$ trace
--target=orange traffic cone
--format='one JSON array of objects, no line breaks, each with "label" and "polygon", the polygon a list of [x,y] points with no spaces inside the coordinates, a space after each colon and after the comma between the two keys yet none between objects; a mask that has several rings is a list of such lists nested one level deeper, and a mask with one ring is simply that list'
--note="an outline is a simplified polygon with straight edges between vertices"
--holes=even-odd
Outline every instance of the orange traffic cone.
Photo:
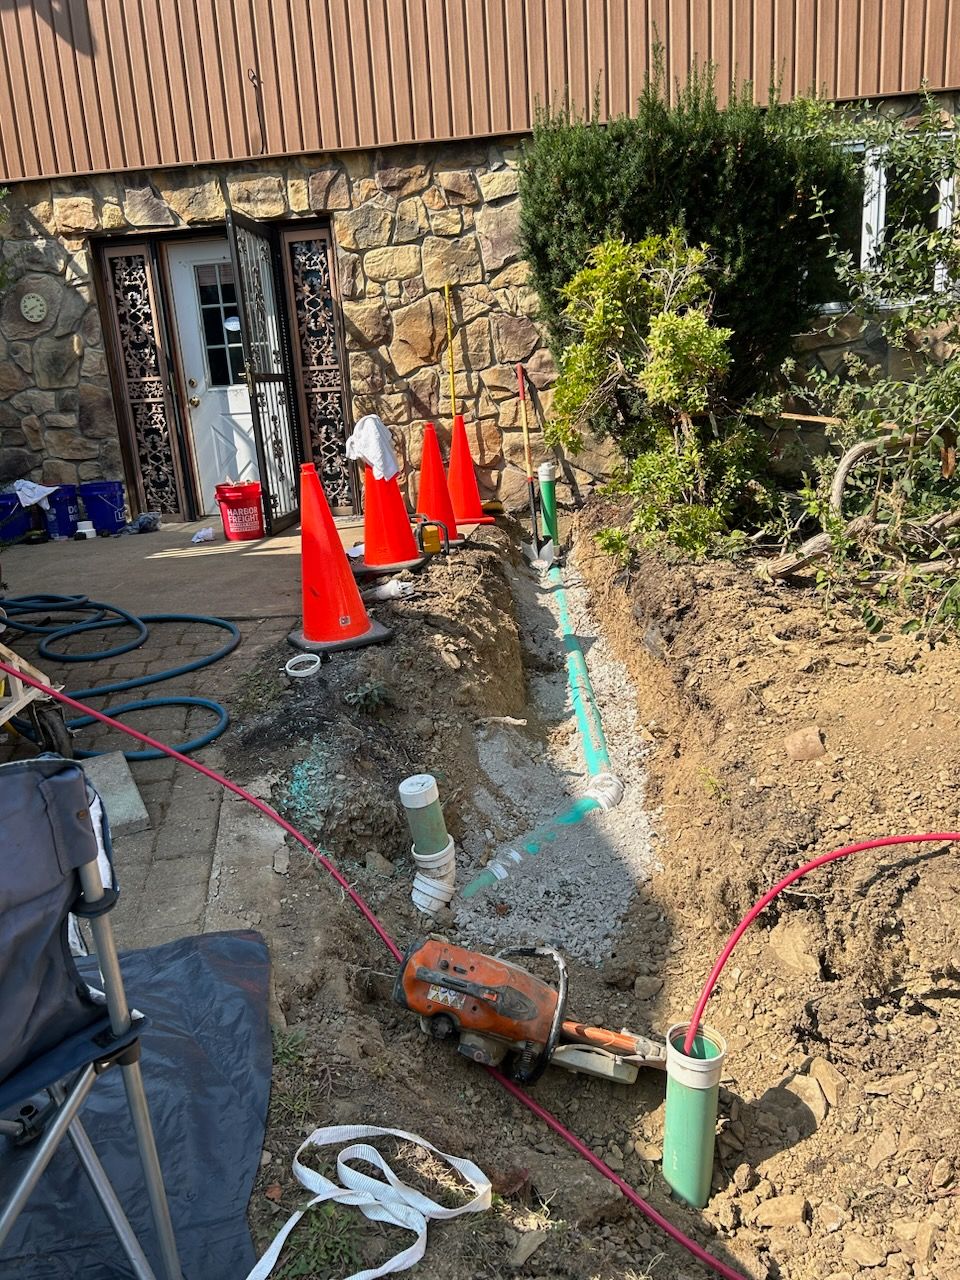
[{"label": "orange traffic cone", "polygon": [[456,520],[461,524],[494,524],[494,517],[486,514],[482,508],[474,465],[467,440],[463,416],[457,413],[454,418],[448,477],[448,484]]},{"label": "orange traffic cone", "polygon": [[464,540],[458,530],[434,424],[430,421],[424,428],[420,477],[416,511],[430,521],[443,525],[447,532],[450,546],[461,546]]},{"label": "orange traffic cone", "polygon": [[351,567],[355,575],[362,578],[383,575],[407,569],[416,570],[424,565],[428,557],[417,549],[409,518],[396,476],[388,480],[377,480],[368,464],[364,473],[364,548],[362,557],[350,557]]},{"label": "orange traffic cone", "polygon": [[289,634],[288,641],[296,648],[311,652],[320,652],[355,648],[389,639],[393,632],[368,617],[337,532],[319,477],[313,464],[302,464],[301,469],[301,519],[303,627]]}]

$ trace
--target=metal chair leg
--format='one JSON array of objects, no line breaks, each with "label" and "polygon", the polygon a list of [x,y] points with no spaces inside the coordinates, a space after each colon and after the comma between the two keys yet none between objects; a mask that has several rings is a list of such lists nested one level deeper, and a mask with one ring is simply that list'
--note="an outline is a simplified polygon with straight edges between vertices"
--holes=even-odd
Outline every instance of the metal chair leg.
[{"label": "metal chair leg", "polygon": [[80,1120],[76,1118],[68,1129],[68,1136],[127,1257],[137,1280],[156,1280],[156,1276],[126,1216],[114,1189]]},{"label": "metal chair leg", "polygon": [[[2,1247],[19,1215],[80,1109],[96,1079],[94,1068],[90,1065],[82,1072],[64,1105],[54,1117],[45,1132],[14,1194],[0,1215],[0,1247]],[[175,1280],[181,1280],[178,1273]]]},{"label": "metal chair leg", "polygon": [[139,1062],[121,1066],[129,1106],[136,1135],[149,1199],[162,1257],[164,1280],[183,1280],[171,1217],[142,1079]]},{"label": "metal chair leg", "polygon": [[[146,1185],[161,1253],[164,1280],[182,1280],[177,1248],[140,1069],[138,1062],[121,1065],[126,1093],[140,1153]],[[123,1035],[130,1026],[130,1017],[114,938],[108,915],[91,916],[90,924],[113,1030],[116,1035]],[[103,888],[96,862],[78,868],[85,901],[90,905],[103,897]]]}]

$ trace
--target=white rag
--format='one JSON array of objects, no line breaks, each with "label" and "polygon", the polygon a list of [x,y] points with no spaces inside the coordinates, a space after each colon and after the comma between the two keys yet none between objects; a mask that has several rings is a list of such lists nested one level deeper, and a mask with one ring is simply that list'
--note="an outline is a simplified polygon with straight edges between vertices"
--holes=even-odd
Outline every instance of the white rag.
[{"label": "white rag", "polygon": [[13,489],[16,494],[21,505],[25,508],[37,504],[44,510],[49,511],[48,496],[54,492],[59,486],[46,487],[26,480],[21,479],[14,482]]},{"label": "white rag", "polygon": [[348,458],[355,461],[363,461],[372,468],[374,476],[377,480],[390,480],[399,473],[399,467],[396,460],[389,431],[378,415],[371,414],[363,417],[356,424],[353,432],[346,442],[346,453]]}]

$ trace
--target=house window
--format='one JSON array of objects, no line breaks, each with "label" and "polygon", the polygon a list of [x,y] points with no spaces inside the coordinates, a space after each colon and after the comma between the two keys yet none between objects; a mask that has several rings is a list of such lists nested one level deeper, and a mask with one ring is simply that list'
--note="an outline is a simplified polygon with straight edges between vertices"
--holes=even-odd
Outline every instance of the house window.
[{"label": "house window", "polygon": [[239,318],[232,266],[227,263],[198,265],[195,269],[210,386],[229,386],[241,382],[244,365]]},{"label": "house window", "polygon": [[[931,231],[950,229],[954,220],[955,194],[953,176],[929,179],[921,178],[886,161],[884,152],[876,148],[862,148],[864,181],[863,212],[858,246],[844,246],[854,249],[854,258],[863,270],[869,269],[889,232],[910,227],[924,228]],[[941,290],[947,286],[946,269],[938,265],[929,284],[932,290]]]}]

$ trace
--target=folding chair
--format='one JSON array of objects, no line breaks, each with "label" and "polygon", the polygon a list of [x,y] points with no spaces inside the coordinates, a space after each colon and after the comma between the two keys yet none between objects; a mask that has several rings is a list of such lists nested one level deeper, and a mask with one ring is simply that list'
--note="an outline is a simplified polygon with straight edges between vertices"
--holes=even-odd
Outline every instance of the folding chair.
[{"label": "folding chair", "polygon": [[[121,1069],[157,1237],[162,1280],[183,1280],[140,1069],[140,1036],[147,1019],[128,1008],[108,914],[117,897],[108,827],[100,800],[78,765],[54,755],[0,765],[0,1133],[6,1141],[37,1146],[6,1204],[0,1206],[0,1249],[65,1135],[69,1139],[138,1280],[158,1280],[80,1121],[79,1112],[98,1077],[113,1066]],[[84,947],[74,916],[88,919],[104,990],[96,991],[83,982],[73,956]],[[50,1101],[39,1108],[32,1101],[45,1093]]]}]

